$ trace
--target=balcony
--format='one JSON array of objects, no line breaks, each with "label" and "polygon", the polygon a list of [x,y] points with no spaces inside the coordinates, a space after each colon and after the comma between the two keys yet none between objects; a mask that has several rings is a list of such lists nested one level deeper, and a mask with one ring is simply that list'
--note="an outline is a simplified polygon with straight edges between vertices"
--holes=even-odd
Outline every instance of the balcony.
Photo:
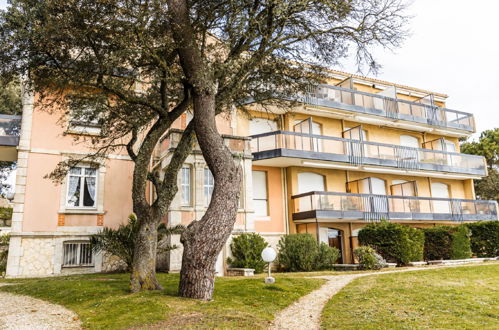
[{"label": "balcony", "polygon": [[[392,126],[398,126],[409,129],[420,131],[428,131],[427,126],[449,129],[458,136],[465,136],[475,132],[475,125],[474,118],[472,114],[439,107],[435,105],[431,96],[422,99],[418,102],[413,102],[381,95],[353,90],[337,86],[325,85],[320,85],[299,99],[306,104],[321,107],[332,108],[370,116],[383,117],[384,121],[395,123]],[[383,121],[367,118],[364,120],[359,117],[354,120],[374,123]],[[398,122],[410,122],[405,124]]]},{"label": "balcony", "polygon": [[19,143],[19,139],[21,122],[21,116],[9,115],[4,115],[0,114],[0,161],[17,161],[17,147]]},{"label": "balcony", "polygon": [[421,197],[366,194],[358,194],[314,191],[293,196],[295,210],[292,216],[295,222],[323,222],[348,220],[378,221],[382,219],[402,221],[445,221],[456,222],[467,221],[498,220],[497,201],[437,198]]},{"label": "balcony", "polygon": [[[252,136],[251,145],[255,164],[285,167],[289,166],[334,167],[347,169],[377,172],[390,172],[396,174],[421,175],[434,172],[434,176],[451,177],[447,173],[455,173],[462,174],[472,177],[482,177],[487,175],[485,159],[479,156],[436,150],[424,149],[342,138],[283,131],[276,131]],[[323,163],[315,162],[307,162],[307,160],[321,161]],[[364,166],[376,166],[372,168]]]},{"label": "balcony", "polygon": [[[250,137],[245,137],[229,135],[222,135],[225,144],[232,152],[234,156],[239,156],[245,158],[252,158],[250,147]],[[173,151],[178,145],[182,136],[183,130],[179,129],[170,129],[160,141],[160,155],[158,155],[161,159],[165,157],[165,155]],[[196,140],[193,146],[192,151],[194,153],[201,153],[200,148]]]}]

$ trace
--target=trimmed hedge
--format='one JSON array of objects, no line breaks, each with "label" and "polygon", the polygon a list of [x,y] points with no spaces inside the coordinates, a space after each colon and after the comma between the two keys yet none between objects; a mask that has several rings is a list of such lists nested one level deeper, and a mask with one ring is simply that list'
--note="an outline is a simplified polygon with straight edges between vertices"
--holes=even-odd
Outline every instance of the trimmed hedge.
[{"label": "trimmed hedge", "polygon": [[465,225],[455,226],[456,227],[446,226],[438,226],[424,229],[425,240],[424,249],[424,256],[425,260],[433,260],[464,259],[469,258],[472,256],[470,244],[470,230]]},{"label": "trimmed hedge", "polygon": [[317,240],[310,234],[292,234],[288,235],[284,235],[280,240],[278,244],[279,251],[277,260],[280,268],[285,271],[295,272],[298,271],[309,271],[331,269],[339,257],[339,250],[324,243],[318,244]]},{"label": "trimmed hedge", "polygon": [[230,266],[234,268],[250,268],[255,269],[255,273],[262,273],[266,265],[261,256],[263,249],[267,247],[268,244],[263,237],[255,233],[244,233],[233,238],[230,246],[233,258],[227,258],[227,261]]},{"label": "trimmed hedge", "polygon": [[481,257],[494,257],[499,256],[499,221],[481,221],[483,222],[470,223],[465,225],[471,230],[471,249],[474,256]]},{"label": "trimmed hedge", "polygon": [[387,262],[394,262],[400,265],[406,265],[412,261],[419,261],[423,260],[424,242],[424,233],[420,230],[411,227],[385,221],[380,221],[382,222],[370,224],[360,230],[358,235],[359,243],[364,246],[372,246]]}]

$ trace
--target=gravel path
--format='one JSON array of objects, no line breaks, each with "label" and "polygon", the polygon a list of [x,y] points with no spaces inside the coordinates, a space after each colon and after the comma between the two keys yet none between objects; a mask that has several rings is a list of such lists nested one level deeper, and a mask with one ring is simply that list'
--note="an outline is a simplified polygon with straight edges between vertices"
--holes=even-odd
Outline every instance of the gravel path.
[{"label": "gravel path", "polygon": [[[59,305],[53,304],[37,299],[25,296],[10,294],[11,293],[0,292],[0,329],[9,329],[7,330],[19,329],[81,329],[81,324],[77,315],[73,312]],[[8,284],[0,284],[0,286]]]},{"label": "gravel path", "polygon": [[274,330],[279,329],[320,329],[320,319],[323,308],[328,301],[345,286],[353,280],[360,277],[398,272],[417,271],[439,268],[472,266],[472,264],[467,265],[437,266],[422,267],[388,271],[367,273],[343,275],[321,276],[316,276],[312,278],[320,278],[328,280],[325,284],[318,289],[301,298],[288,307],[277,314],[270,328]]}]

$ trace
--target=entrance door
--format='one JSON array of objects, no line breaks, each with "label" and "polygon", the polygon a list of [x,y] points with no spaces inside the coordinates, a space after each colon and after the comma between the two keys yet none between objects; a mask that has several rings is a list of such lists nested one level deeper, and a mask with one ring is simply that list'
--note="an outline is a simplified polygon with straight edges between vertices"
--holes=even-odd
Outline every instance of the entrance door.
[{"label": "entrance door", "polygon": [[[325,187],[324,176],[316,173],[308,172],[298,173],[298,194],[314,191],[325,191]],[[305,211],[312,210],[312,207],[317,207],[317,205],[312,205],[311,198],[300,198],[299,207],[299,211]],[[312,197],[312,198],[316,204],[317,200]]]},{"label": "entrance door", "polygon": [[335,247],[336,248],[340,251],[339,258],[337,262],[339,263],[343,263],[342,255],[343,245],[342,239],[343,237],[343,232],[340,230],[335,229],[331,228],[321,227],[319,229],[319,240],[327,244],[331,247]]}]

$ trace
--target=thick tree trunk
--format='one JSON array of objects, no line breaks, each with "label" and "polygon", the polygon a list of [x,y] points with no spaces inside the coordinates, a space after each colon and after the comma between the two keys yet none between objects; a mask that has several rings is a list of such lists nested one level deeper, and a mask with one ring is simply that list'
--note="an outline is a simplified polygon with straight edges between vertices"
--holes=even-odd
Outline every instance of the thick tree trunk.
[{"label": "thick tree trunk", "polygon": [[196,221],[191,224],[181,237],[181,241],[184,247],[179,292],[179,296],[211,301],[213,295],[215,275],[215,266],[217,258],[231,233],[236,220],[239,196],[240,192],[241,168],[234,160],[230,150],[223,144],[223,139],[216,129],[215,118],[215,96],[209,94],[198,94],[193,96],[194,104],[196,134],[205,159],[216,180],[211,202],[205,214],[200,221]]},{"label": "thick tree trunk", "polygon": [[142,219],[139,231],[136,238],[135,247],[130,283],[130,288],[131,292],[137,292],[147,290],[161,290],[162,287],[157,280],[156,275],[157,238],[158,236],[157,230],[158,224],[154,219],[149,218],[147,219]]},{"label": "thick tree trunk", "polygon": [[181,236],[181,241],[184,246],[179,292],[180,296],[205,300],[211,300],[213,295],[216,259],[226,242],[232,230],[236,220],[241,178],[241,167],[234,160],[230,151],[225,145],[222,137],[217,130],[215,118],[216,110],[217,81],[212,70],[200,53],[195,38],[196,33],[192,27],[189,16],[189,9],[186,0],[169,0],[168,2],[174,37],[179,46],[178,51],[182,67],[189,83],[192,87],[192,95],[194,114],[194,127],[197,138],[204,157],[215,179],[215,184],[210,205],[201,220],[193,222]]}]

